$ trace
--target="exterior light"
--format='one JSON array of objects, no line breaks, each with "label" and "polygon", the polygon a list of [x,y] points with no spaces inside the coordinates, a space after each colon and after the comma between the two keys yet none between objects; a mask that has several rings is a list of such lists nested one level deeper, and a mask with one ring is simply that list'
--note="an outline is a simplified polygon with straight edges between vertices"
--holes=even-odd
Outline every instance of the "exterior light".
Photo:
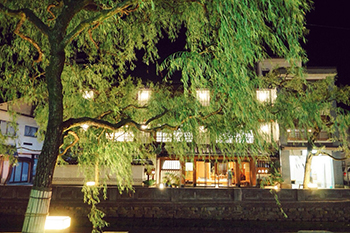
[{"label": "exterior light", "polygon": [[288,134],[290,132],[292,131],[289,129],[287,129]]},{"label": "exterior light", "polygon": [[95,186],[96,184],[96,182],[94,181],[90,181],[86,182],[86,185],[89,186]]},{"label": "exterior light", "polygon": [[84,91],[83,96],[83,98],[88,99],[93,99],[94,94],[92,90],[88,91]]},{"label": "exterior light", "polygon": [[143,89],[145,90],[140,90],[138,93],[138,98],[139,104],[146,104],[149,100],[151,96],[151,90]]},{"label": "exterior light", "polygon": [[66,229],[70,227],[71,219],[69,216],[47,216],[46,219],[45,226],[45,230],[61,230]]},{"label": "exterior light", "polygon": [[318,188],[317,184],[311,183],[309,183],[308,186],[308,188],[313,189],[317,189]]},{"label": "exterior light", "polygon": [[308,132],[312,132],[311,128],[310,130],[309,128]]},{"label": "exterior light", "polygon": [[210,91],[207,89],[198,89],[196,92],[196,97],[199,102],[204,106],[209,106],[210,100]]},{"label": "exterior light", "polygon": [[82,129],[86,131],[89,127],[89,125],[88,124],[84,124],[80,127],[84,128]]},{"label": "exterior light", "polygon": [[159,189],[164,189],[164,185],[165,184],[161,183],[160,182]]}]

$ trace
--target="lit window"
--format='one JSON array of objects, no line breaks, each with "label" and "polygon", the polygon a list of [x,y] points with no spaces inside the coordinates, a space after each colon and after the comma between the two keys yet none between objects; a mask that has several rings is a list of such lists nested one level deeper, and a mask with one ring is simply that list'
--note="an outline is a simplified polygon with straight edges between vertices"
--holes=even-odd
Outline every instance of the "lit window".
[{"label": "lit window", "polygon": [[185,165],[185,171],[193,171],[193,163],[191,162],[186,162]]},{"label": "lit window", "polygon": [[172,138],[171,140],[171,134],[169,133],[167,133],[159,131],[156,134],[156,142],[171,142]]},{"label": "lit window", "polygon": [[260,89],[256,91],[257,95],[258,102],[259,101],[263,103],[264,102],[271,103],[269,102],[274,103],[277,97],[277,93],[276,89]]},{"label": "lit window", "polygon": [[216,143],[233,143],[233,136],[229,134],[225,133],[226,134],[221,134],[216,141]]},{"label": "lit window", "polygon": [[120,142],[130,142],[134,140],[134,136],[132,132],[128,132],[123,130],[119,130],[112,133],[108,133],[106,134],[106,138],[112,140]]},{"label": "lit window", "polygon": [[199,102],[204,106],[209,106],[210,100],[210,94],[209,90],[205,89],[200,89],[196,91],[196,97]]},{"label": "lit window", "polygon": [[165,160],[162,167],[163,170],[179,170],[181,168],[180,163],[179,161],[175,160]]},{"label": "lit window", "polygon": [[138,93],[138,98],[139,104],[143,105],[147,103],[149,100],[151,96],[151,90],[143,89],[145,90],[140,90]]},{"label": "lit window", "polygon": [[84,91],[83,96],[83,98],[88,99],[93,99],[94,95],[94,94],[92,90],[88,91]]},{"label": "lit window", "polygon": [[236,136],[236,142],[239,143],[253,143],[254,141],[254,137],[252,131],[248,132],[250,133],[237,133]]},{"label": "lit window", "polygon": [[163,132],[160,131],[156,133],[156,141],[159,142],[167,142],[176,141],[178,142],[183,140],[187,142],[192,142],[193,140],[193,134],[189,132],[183,132],[179,129],[171,133],[167,133]]}]

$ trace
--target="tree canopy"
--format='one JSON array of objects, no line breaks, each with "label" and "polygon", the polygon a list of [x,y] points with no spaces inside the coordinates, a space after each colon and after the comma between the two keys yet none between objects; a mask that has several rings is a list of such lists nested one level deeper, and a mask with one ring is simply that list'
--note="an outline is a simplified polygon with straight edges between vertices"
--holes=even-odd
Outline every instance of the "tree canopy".
[{"label": "tree canopy", "polygon": [[[21,98],[36,106],[36,118],[40,125],[44,142],[33,190],[48,190],[51,186],[53,172],[58,156],[68,151],[77,155],[80,163],[113,165],[121,187],[130,187],[131,182],[127,179],[132,156],[148,156],[157,150],[145,143],[142,134],[154,134],[160,131],[174,135],[174,130],[180,138],[167,143],[168,152],[183,156],[194,148],[203,145],[202,130],[207,131],[212,148],[218,147],[228,155],[245,155],[248,148],[252,155],[270,153],[271,143],[259,131],[259,124],[267,118],[267,112],[256,99],[256,89],[262,83],[254,70],[255,64],[273,54],[287,59],[291,64],[307,58],[300,45],[305,33],[305,14],[310,8],[310,1],[250,0],[241,1],[235,0],[172,0],[77,0],[45,1],[21,0],[8,1],[2,0],[0,6],[1,49],[0,55],[2,75],[0,82],[2,98],[6,101]],[[168,84],[145,84],[134,78],[125,78],[126,69],[135,69],[136,52],[143,53],[143,61],[147,64],[159,60],[157,43],[164,37],[175,41],[181,28],[186,31],[186,44],[184,49],[168,57],[158,68],[166,72],[169,82],[174,71],[181,70],[183,89],[176,89]],[[110,138],[116,131],[131,131],[135,137],[129,143],[118,143]],[[196,98],[196,91],[201,88],[211,91],[210,106],[203,106]],[[146,104],[139,103],[137,97],[144,86],[152,91],[151,100]],[[247,136],[254,134],[254,143],[248,143]],[[30,229],[27,215],[23,231]],[[93,98],[84,98],[84,93],[93,93]],[[86,124],[90,126],[86,131],[80,127]]]}]

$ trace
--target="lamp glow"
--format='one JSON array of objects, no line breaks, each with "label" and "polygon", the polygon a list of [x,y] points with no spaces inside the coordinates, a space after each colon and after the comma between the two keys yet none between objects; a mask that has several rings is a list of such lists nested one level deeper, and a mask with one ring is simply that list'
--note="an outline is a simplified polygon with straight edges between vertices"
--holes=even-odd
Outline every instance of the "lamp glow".
[{"label": "lamp glow", "polygon": [[164,184],[162,182],[159,186],[159,189],[164,189]]},{"label": "lamp glow", "polygon": [[86,131],[89,127],[89,125],[88,124],[84,124],[80,127],[84,128],[82,129]]},{"label": "lamp glow", "polygon": [[70,227],[71,222],[71,218],[68,216],[47,216],[46,219],[45,226],[45,230],[62,230],[67,228]]},{"label": "lamp glow", "polygon": [[311,183],[309,183],[308,186],[308,188],[313,188],[314,189],[318,188],[317,184]]},{"label": "lamp glow", "polygon": [[85,183],[87,184],[85,185],[89,186],[93,186],[97,183],[94,181],[89,181]]}]

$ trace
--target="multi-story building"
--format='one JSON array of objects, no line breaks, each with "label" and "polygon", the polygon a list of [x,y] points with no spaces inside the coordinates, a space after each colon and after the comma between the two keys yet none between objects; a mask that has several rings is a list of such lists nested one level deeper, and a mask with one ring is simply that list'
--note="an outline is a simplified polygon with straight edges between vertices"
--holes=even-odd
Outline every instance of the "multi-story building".
[{"label": "multi-story building", "polygon": [[[13,147],[15,152],[9,155],[0,155],[0,172],[1,184],[16,184],[23,183],[21,184],[31,183],[35,176],[36,165],[42,146],[42,142],[38,140],[37,136],[38,126],[33,116],[33,107],[29,105],[22,103],[10,106],[11,103],[0,103],[0,118],[1,134],[7,137],[6,145]],[[11,111],[17,112],[14,120],[12,115],[8,113],[11,106]]]},{"label": "multi-story building", "polygon": [[[271,163],[278,161],[280,165],[280,169],[283,181],[281,187],[284,188],[302,188],[307,150],[307,141],[301,134],[303,129],[285,129],[274,122],[275,123],[262,124],[260,131],[270,134],[270,138],[279,144],[279,152],[275,154],[268,160],[250,157],[248,150],[243,160],[238,163],[239,158],[228,160],[219,152],[215,153],[208,151],[207,156],[202,151],[186,162],[181,162],[176,159],[176,156],[158,156],[156,170],[159,178],[158,182],[163,182],[166,178],[166,174],[172,173],[184,178],[181,183],[182,185],[228,187],[228,171],[233,169],[233,184],[241,186],[255,186],[259,184],[259,180],[269,176]],[[343,186],[343,180],[342,163],[333,159],[325,154],[313,157],[311,168],[311,185],[320,188],[334,188]],[[321,131],[315,143],[319,147],[323,147],[323,151],[331,155],[336,158],[341,158],[341,153],[335,150],[339,144],[330,140],[329,136],[325,131]],[[284,59],[270,59],[257,64],[257,73],[262,76],[276,68],[283,69],[290,67],[290,64]],[[306,68],[306,81],[314,81],[324,79],[328,77],[334,78],[337,71],[333,68]],[[262,102],[268,101],[273,103],[277,96],[277,89],[258,89],[256,92],[258,100]],[[201,90],[197,94],[197,98],[204,105],[210,101],[209,91]],[[167,139],[161,138],[161,132],[158,132],[156,141],[160,143],[166,143]],[[252,135],[251,140],[255,140]]]},{"label": "multi-story building", "polygon": [[[246,156],[240,157],[230,156],[230,159],[219,151],[212,152],[210,148],[198,150],[186,160],[180,162],[176,155],[168,154],[166,150],[162,150],[155,160],[149,161],[147,165],[137,162],[132,166],[135,184],[140,185],[144,179],[155,179],[157,184],[168,183],[185,186],[227,187],[229,185],[242,187],[259,185],[260,180],[270,175],[270,167],[272,162],[279,162],[283,181],[282,188],[302,188],[306,155],[306,146],[305,139],[299,135],[303,129],[285,129],[275,122],[261,125],[260,131],[270,135],[270,139],[278,143],[280,149],[268,159],[264,158],[254,158],[250,156],[248,150]],[[35,163],[42,145],[36,138],[37,127],[31,113],[32,109],[27,106],[20,106],[17,111],[19,114],[17,118],[18,130],[16,139],[7,143],[17,147],[17,166],[9,166],[9,161],[2,157],[0,161],[0,171],[2,183],[30,182],[35,174]],[[328,156],[319,155],[313,159],[311,169],[312,183],[321,188],[334,188],[343,186],[343,175],[341,162],[333,160]],[[56,167],[53,184],[82,184],[84,179],[75,165],[69,165],[65,167]],[[257,74],[263,75],[276,68],[286,68],[290,66],[284,59],[270,59],[257,64]],[[331,68],[315,69],[307,68],[306,73],[306,79],[310,81],[324,79],[329,76],[334,77],[337,71]],[[324,146],[324,150],[335,157],[341,157],[340,152],[336,151],[338,144],[329,140],[327,133],[321,132],[316,142],[318,146]],[[191,141],[193,136],[180,131],[170,135],[160,131],[156,133],[154,140],[158,145],[163,145],[179,136]],[[14,133],[8,123],[10,119],[7,111],[8,105],[5,103],[0,106],[1,129],[3,134]],[[256,93],[257,99],[262,102],[267,101],[274,102],[279,91],[272,89],[258,89]],[[205,89],[199,89],[196,94],[198,101],[205,106],[210,104],[210,91]],[[111,135],[118,143],[133,140],[134,135],[122,130]],[[150,90],[141,90],[137,96],[141,104],[145,104],[152,93]],[[247,142],[254,140],[253,135],[246,135]],[[139,136],[145,137],[145,142],[150,135],[141,132]],[[232,184],[228,182],[228,176],[233,176]],[[203,127],[203,140],[205,141],[206,133]]]}]

